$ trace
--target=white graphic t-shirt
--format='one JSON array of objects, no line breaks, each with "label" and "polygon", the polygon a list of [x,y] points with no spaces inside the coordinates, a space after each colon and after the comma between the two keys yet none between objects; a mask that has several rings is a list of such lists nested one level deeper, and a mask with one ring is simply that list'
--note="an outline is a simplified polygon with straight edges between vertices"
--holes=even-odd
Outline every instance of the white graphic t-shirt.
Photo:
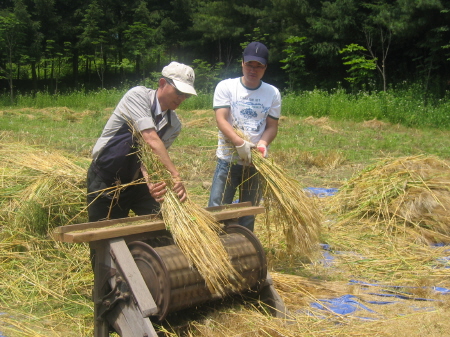
[{"label": "white graphic t-shirt", "polygon": [[[277,88],[262,81],[258,88],[252,89],[245,87],[240,78],[222,80],[216,87],[214,95],[213,106],[214,109],[223,108],[230,108],[231,111],[228,122],[235,127],[243,131],[245,135],[245,139],[255,144],[259,141],[266,127],[266,119],[269,118],[279,119],[281,114],[281,96]],[[232,143],[227,140],[219,129],[218,147],[216,153],[217,157],[224,160],[236,162],[242,165],[242,161],[239,158]]]}]

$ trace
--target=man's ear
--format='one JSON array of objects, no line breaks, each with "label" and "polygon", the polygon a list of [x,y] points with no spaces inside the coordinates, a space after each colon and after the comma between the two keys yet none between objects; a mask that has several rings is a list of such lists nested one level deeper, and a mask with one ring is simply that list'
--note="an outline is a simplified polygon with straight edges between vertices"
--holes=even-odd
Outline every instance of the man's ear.
[{"label": "man's ear", "polygon": [[159,87],[162,88],[167,84],[167,82],[164,78],[160,78],[159,81]]}]

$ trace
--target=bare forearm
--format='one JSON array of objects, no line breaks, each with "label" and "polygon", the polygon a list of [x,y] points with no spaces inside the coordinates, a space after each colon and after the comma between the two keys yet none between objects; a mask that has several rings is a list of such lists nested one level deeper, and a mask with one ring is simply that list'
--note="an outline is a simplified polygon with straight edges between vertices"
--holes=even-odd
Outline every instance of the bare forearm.
[{"label": "bare forearm", "polygon": [[267,120],[266,124],[266,128],[262,135],[260,141],[257,143],[267,146],[276,138],[278,131],[278,120],[273,119],[269,117]]}]

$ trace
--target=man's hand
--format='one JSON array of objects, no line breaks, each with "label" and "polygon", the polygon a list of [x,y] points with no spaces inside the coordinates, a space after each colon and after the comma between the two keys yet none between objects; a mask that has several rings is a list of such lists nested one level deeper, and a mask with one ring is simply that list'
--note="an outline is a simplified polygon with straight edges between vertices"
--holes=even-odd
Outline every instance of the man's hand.
[{"label": "man's hand", "polygon": [[236,146],[236,149],[240,158],[246,163],[248,164],[251,163],[251,148],[254,148],[255,146],[256,145],[252,143],[245,140],[244,139],[244,143],[242,145],[238,146]]},{"label": "man's hand", "polygon": [[174,185],[173,189],[174,191],[178,196],[180,200],[180,202],[184,202],[187,198],[187,192],[181,179],[178,175],[177,177],[173,177]]},{"label": "man's hand", "polygon": [[147,184],[151,195],[156,201],[160,203],[163,202],[164,198],[165,197],[163,197],[166,192],[166,183],[164,182],[159,182],[157,183],[149,183]]},{"label": "man's hand", "polygon": [[[161,203],[164,201],[164,195],[165,195],[167,191],[166,186],[167,188],[167,184],[164,182],[159,182],[157,183],[149,183],[148,185],[150,192],[151,196],[158,202]],[[174,184],[173,191],[176,193],[182,203],[183,202],[187,199],[187,192],[180,178],[174,178]]]},{"label": "man's hand", "polygon": [[257,150],[261,153],[264,158],[267,158],[268,154],[267,148],[266,145],[262,144],[258,144],[257,146]]}]

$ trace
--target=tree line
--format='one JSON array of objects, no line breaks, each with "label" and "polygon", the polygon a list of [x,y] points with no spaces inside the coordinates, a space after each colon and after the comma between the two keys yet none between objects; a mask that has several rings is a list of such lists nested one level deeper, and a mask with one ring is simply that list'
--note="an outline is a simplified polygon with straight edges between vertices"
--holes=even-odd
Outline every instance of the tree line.
[{"label": "tree line", "polygon": [[283,90],[292,92],[317,88],[331,89],[340,86],[352,90],[386,90],[402,83],[419,83],[424,91],[442,95],[450,89],[450,0],[378,0],[374,1],[346,0],[220,0],[216,1],[198,0],[3,0],[0,4],[0,89],[14,97],[14,91],[33,92],[47,90],[54,93],[80,88],[95,89],[153,81],[163,66],[173,59],[193,66],[197,75],[196,84],[200,91],[211,92],[219,79],[239,75],[242,49],[249,41],[261,41],[270,48],[270,62],[265,79]]}]

